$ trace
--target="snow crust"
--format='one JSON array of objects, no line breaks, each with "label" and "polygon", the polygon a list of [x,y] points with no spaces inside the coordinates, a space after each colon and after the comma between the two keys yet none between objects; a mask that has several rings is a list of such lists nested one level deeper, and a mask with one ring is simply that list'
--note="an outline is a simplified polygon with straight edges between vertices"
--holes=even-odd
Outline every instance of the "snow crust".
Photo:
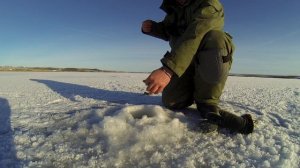
[{"label": "snow crust", "polygon": [[172,111],[161,106],[161,95],[149,96],[143,95],[145,87],[142,81],[149,74],[127,73],[8,73],[0,72],[0,167],[125,167],[185,167],[189,168],[198,167],[281,167],[298,168],[300,163],[300,79],[286,79],[229,77],[220,106],[239,115],[247,113],[251,114],[257,121],[254,133],[249,135],[234,134],[224,130],[208,135],[197,132],[197,124],[201,119],[194,106],[184,110]]}]

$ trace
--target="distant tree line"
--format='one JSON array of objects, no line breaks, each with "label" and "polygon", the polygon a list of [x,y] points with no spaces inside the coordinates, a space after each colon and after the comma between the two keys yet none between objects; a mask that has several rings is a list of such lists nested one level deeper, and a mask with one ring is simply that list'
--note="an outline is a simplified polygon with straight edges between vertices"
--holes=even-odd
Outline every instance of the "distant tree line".
[{"label": "distant tree line", "polygon": [[[0,71],[22,72],[116,72],[121,73],[125,71],[116,71],[102,70],[94,68],[90,69],[91,68],[63,68],[45,67],[20,67],[4,66],[0,66]],[[294,79],[300,79],[300,76],[290,75],[271,75],[253,74],[230,74],[230,76],[250,77],[254,77],[271,78],[275,78]],[[146,73],[144,72],[139,72],[142,73]]]},{"label": "distant tree line", "polygon": [[234,76],[245,77],[254,77],[269,78],[277,78],[292,79],[300,79],[300,76],[288,75],[272,75],[256,74],[230,74],[230,76]]},{"label": "distant tree line", "polygon": [[118,72],[116,71],[100,70],[95,68],[89,69],[91,68],[63,68],[45,67],[18,67],[4,66],[0,66],[0,71],[4,71],[19,72]]}]

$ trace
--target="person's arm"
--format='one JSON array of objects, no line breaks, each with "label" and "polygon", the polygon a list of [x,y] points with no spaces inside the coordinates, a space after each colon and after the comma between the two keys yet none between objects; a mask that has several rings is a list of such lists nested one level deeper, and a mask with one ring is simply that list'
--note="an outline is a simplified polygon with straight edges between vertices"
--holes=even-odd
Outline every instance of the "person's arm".
[{"label": "person's arm", "polygon": [[190,64],[199,47],[202,40],[207,32],[214,29],[222,29],[224,24],[224,20],[223,15],[224,15],[222,6],[219,4],[213,5],[215,4],[208,4],[204,7],[203,7],[196,12],[193,21],[189,25],[184,33],[175,44],[170,53],[168,52],[161,60],[162,64],[172,70],[176,75],[180,77],[186,70]]}]

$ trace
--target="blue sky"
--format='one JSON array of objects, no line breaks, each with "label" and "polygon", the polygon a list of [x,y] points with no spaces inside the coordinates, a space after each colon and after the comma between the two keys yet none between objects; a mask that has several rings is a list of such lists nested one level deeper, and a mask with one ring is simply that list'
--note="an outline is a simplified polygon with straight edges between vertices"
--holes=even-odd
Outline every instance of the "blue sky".
[{"label": "blue sky", "polygon": [[[0,0],[0,66],[31,66],[74,67],[96,68],[110,70],[135,71],[150,71],[161,66],[160,59],[169,48],[167,42],[144,35],[140,32],[140,27],[143,20],[148,19],[159,21],[165,16],[159,8],[161,0],[52,0]],[[239,1],[221,0],[225,8],[225,30],[233,35],[236,49],[232,73],[247,73],[291,75],[300,75],[300,16],[299,12],[300,0],[259,0]]]}]

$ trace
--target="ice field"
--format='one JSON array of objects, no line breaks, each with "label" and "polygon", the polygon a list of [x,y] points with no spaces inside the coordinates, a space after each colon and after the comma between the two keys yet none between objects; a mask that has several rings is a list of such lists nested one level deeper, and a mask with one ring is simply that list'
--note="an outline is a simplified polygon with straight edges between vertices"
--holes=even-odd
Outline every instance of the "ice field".
[{"label": "ice field", "polygon": [[171,111],[161,106],[161,95],[153,96],[144,96],[145,86],[142,80],[146,78],[148,74],[138,73],[66,73],[55,72],[51,73],[0,72],[0,167],[77,167],[127,167],[171,168],[182,167],[190,168],[197,167],[271,167],[298,168],[300,163],[300,79],[285,79],[242,77],[229,77],[226,87],[222,96],[220,106],[239,115],[246,113],[251,114],[257,121],[254,133],[248,135],[234,134],[222,129],[212,134],[202,134],[196,131],[197,123],[202,121],[194,106],[180,111]]}]

